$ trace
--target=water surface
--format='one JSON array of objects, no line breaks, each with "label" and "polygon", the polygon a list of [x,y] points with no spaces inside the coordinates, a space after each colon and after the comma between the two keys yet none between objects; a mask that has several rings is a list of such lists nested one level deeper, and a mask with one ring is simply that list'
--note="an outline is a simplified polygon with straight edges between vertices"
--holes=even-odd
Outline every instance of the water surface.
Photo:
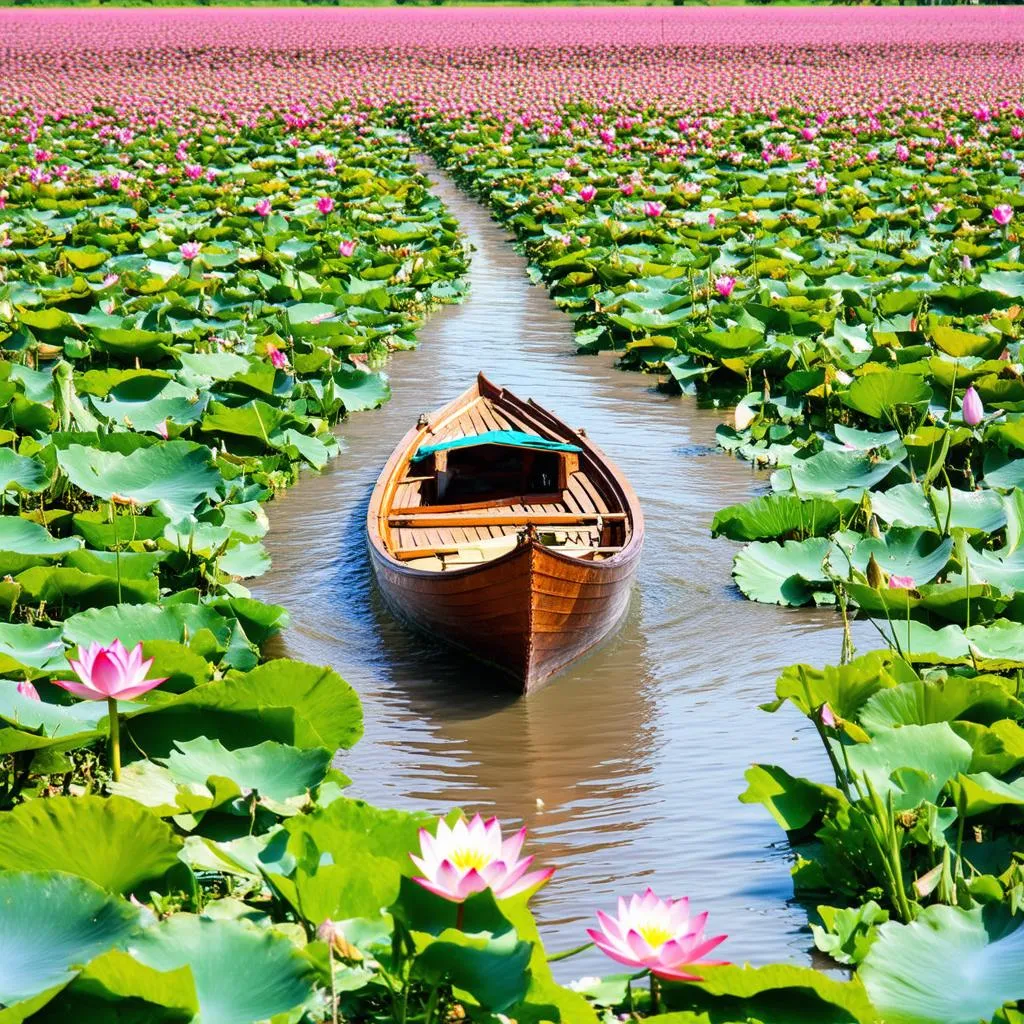
[{"label": "water surface", "polygon": [[[272,571],[256,589],[256,596],[288,607],[293,623],[277,647],[290,656],[335,667],[360,693],[366,716],[366,738],[341,761],[357,795],[380,805],[443,811],[456,805],[530,827],[529,851],[559,871],[533,903],[549,950],[577,946],[597,907],[613,907],[615,895],[651,885],[664,895],[689,895],[711,911],[711,926],[731,935],[721,952],[735,962],[809,959],[805,911],[792,903],[788,853],[780,832],[762,808],[737,802],[750,762],[782,763],[792,772],[825,777],[826,765],[815,735],[795,714],[761,712],[780,668],[797,660],[820,664],[839,659],[841,632],[832,613],[787,610],[745,602],[732,585],[730,571],[735,545],[709,537],[714,510],[765,490],[764,476],[714,449],[714,431],[723,413],[656,392],[653,377],[616,370],[611,357],[576,357],[570,322],[528,278],[506,232],[434,168],[436,191],[458,218],[473,248],[468,300],[435,313],[420,334],[420,349],[396,355],[389,366],[394,397],[380,410],[355,416],[338,429],[346,449],[320,477],[310,476],[270,507]],[[491,671],[409,632],[391,618],[376,589],[365,548],[364,517],[370,490],[389,453],[421,412],[432,410],[465,389],[479,370],[525,397],[533,397],[588,433],[626,472],[641,500],[648,523],[645,548],[628,616],[617,636],[528,699],[511,700]],[[608,962],[593,952],[558,965],[562,978],[607,970]],[[872,637],[861,629],[856,638],[865,647]]]}]

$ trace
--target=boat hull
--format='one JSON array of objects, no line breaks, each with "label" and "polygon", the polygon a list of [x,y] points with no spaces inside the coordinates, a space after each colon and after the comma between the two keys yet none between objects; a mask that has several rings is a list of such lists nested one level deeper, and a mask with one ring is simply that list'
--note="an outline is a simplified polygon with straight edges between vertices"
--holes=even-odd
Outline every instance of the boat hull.
[{"label": "boat hull", "polygon": [[502,558],[481,565],[471,573],[445,574],[412,573],[370,548],[376,578],[387,603],[399,618],[429,635],[461,649],[498,670],[504,684],[524,693],[531,692],[610,635],[627,609],[637,558],[613,564],[588,563],[557,556],[540,543],[528,542]]},{"label": "boat hull", "polygon": [[[620,472],[583,431],[572,428],[532,401],[524,401],[480,375],[476,384],[431,417],[424,416],[399,443],[379,477],[367,509],[367,538],[374,572],[385,601],[400,619],[437,639],[458,647],[494,667],[505,683],[524,693],[535,689],[610,635],[625,613],[643,542],[643,516],[636,495]],[[570,444],[579,461],[558,479],[554,515],[549,495],[510,498],[504,511],[470,505],[423,504],[422,492],[409,494],[411,480],[429,480],[420,469],[410,473],[413,457],[421,446],[441,438],[482,433],[495,426],[516,428],[550,440]],[[497,527],[513,546],[503,554],[479,562],[438,565],[431,556],[458,537],[485,548],[500,539],[490,527]],[[544,532],[567,520],[579,535],[563,552],[558,544],[542,543]],[[424,525],[416,533],[419,508],[436,509],[420,518]],[[594,546],[580,547],[583,529]],[[444,523],[450,528],[443,536],[435,530]]]}]

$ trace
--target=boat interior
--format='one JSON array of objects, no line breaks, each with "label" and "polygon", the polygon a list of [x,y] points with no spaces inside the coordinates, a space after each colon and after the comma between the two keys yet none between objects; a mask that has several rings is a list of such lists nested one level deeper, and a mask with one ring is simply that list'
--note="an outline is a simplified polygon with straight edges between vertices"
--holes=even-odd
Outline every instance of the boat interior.
[{"label": "boat interior", "polygon": [[610,558],[627,544],[632,525],[616,496],[605,492],[587,469],[586,455],[568,438],[557,437],[529,418],[482,395],[435,427],[397,481],[383,533],[392,556],[419,570],[442,572],[495,560],[531,538],[567,556],[592,562]]}]

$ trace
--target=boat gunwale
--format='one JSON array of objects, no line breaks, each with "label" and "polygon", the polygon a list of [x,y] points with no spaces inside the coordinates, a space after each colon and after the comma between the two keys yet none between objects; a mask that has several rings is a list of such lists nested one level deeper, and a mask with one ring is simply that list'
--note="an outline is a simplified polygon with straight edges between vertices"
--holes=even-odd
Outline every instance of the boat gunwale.
[{"label": "boat gunwale", "polygon": [[[494,384],[480,371],[474,384],[436,412],[423,427],[413,426],[395,447],[377,479],[367,509],[367,541],[374,558],[382,561],[389,571],[406,577],[438,580],[470,577],[539,551],[567,565],[586,568],[599,574],[628,565],[639,557],[644,537],[644,520],[637,496],[631,485],[612,460],[585,434],[574,430],[551,412],[531,399],[524,401],[509,391]],[[385,544],[381,526],[382,521],[386,524],[397,488],[399,475],[407,469],[415,452],[428,434],[435,434],[480,397],[492,400],[500,407],[503,401],[559,437],[570,438],[583,449],[589,461],[599,472],[599,480],[594,482],[598,489],[616,494],[632,530],[628,541],[619,551],[600,561],[592,561],[565,553],[532,539],[493,559],[438,571],[413,567],[394,557]]]}]

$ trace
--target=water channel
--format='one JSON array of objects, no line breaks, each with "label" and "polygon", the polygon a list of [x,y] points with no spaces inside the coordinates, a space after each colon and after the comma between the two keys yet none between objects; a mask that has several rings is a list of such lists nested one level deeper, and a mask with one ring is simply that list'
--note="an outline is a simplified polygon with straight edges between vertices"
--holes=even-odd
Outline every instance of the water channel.
[{"label": "water channel", "polygon": [[[805,909],[792,903],[788,850],[777,827],[762,808],[738,803],[746,769],[755,759],[824,778],[827,769],[817,739],[795,714],[761,712],[780,668],[795,661],[822,664],[839,659],[841,632],[832,613],[787,610],[745,602],[732,585],[730,571],[735,544],[709,537],[714,510],[764,490],[764,477],[715,449],[714,431],[724,414],[653,390],[653,377],[616,370],[611,357],[577,357],[569,320],[526,275],[525,262],[487,212],[429,163],[436,192],[457,217],[473,249],[467,301],[436,311],[420,333],[418,350],[394,356],[389,367],[393,397],[381,410],[355,415],[338,429],[345,451],[319,476],[309,476],[270,506],[272,570],[255,590],[256,596],[288,607],[293,624],[276,646],[279,653],[335,668],[358,690],[366,715],[366,736],[340,763],[353,780],[352,794],[385,806],[441,812],[455,806],[529,826],[528,851],[558,872],[532,903],[551,951],[579,945],[596,908],[612,909],[615,897],[651,885],[663,896],[687,895],[712,914],[708,926],[731,936],[720,952],[735,962],[809,961]],[[510,698],[489,670],[409,632],[392,619],[376,591],[365,548],[364,516],[371,487],[391,450],[420,413],[438,407],[468,386],[478,370],[524,397],[531,396],[589,434],[623,469],[639,494],[647,520],[646,545],[628,616],[617,636],[527,700]],[[561,978],[609,971],[610,963],[594,951],[558,965]],[[865,627],[854,634],[861,650],[873,644]]]}]

